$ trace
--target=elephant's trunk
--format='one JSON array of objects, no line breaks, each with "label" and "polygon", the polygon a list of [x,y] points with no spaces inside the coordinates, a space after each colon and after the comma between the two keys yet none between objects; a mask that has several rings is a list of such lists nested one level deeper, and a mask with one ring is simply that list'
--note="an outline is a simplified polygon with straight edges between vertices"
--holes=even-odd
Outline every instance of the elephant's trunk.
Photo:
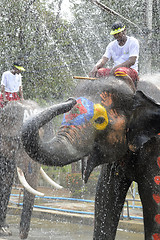
[{"label": "elephant's trunk", "polygon": [[76,100],[74,99],[69,99],[68,101],[61,104],[58,104],[51,107],[38,114],[34,117],[25,122],[25,123],[22,130],[22,139],[24,147],[29,156],[34,160],[47,165],[63,166],[81,158],[81,153],[76,150],[64,135],[59,135],[48,142],[44,142],[40,139],[38,131],[40,127],[41,127],[48,122],[53,118],[58,115],[62,114],[68,111],[76,104]]}]

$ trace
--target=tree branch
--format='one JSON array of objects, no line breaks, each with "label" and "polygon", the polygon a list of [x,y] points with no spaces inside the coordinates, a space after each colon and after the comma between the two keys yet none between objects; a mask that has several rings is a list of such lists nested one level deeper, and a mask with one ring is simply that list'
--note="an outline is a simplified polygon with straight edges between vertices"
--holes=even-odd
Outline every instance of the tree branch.
[{"label": "tree branch", "polygon": [[108,12],[114,15],[124,19],[126,21],[138,28],[141,32],[142,30],[139,28],[140,27],[128,19],[124,17],[115,11],[111,9],[107,6],[103,4],[96,0],[91,0],[91,2],[99,7],[103,10]]}]

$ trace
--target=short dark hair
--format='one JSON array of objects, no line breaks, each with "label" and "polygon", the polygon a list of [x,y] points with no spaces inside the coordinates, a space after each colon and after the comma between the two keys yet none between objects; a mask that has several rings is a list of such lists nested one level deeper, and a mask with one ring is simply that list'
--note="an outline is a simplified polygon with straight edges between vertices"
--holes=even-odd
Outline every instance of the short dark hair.
[{"label": "short dark hair", "polygon": [[13,68],[15,68],[21,71],[25,71],[25,70],[23,66],[20,62],[14,62],[13,64]]},{"label": "short dark hair", "polygon": [[13,65],[13,67],[18,66],[24,66],[19,62],[14,62]]},{"label": "short dark hair", "polygon": [[112,25],[111,29],[111,33],[109,34],[113,35],[116,34],[125,30],[125,25],[121,22],[120,21],[117,21]]},{"label": "short dark hair", "polygon": [[112,25],[111,29],[114,30],[119,28],[123,28],[125,26],[121,21],[117,21]]}]

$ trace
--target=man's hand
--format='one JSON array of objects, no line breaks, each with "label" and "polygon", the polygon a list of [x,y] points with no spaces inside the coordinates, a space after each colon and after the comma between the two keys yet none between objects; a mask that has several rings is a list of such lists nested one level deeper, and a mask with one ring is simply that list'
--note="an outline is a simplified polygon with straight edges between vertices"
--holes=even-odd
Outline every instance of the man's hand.
[{"label": "man's hand", "polygon": [[89,77],[99,77],[98,74],[98,69],[103,68],[106,63],[109,59],[103,56],[94,67],[90,73],[89,72]]},{"label": "man's hand", "polygon": [[20,101],[23,102],[24,100],[23,96],[22,98],[21,96]]},{"label": "man's hand", "polygon": [[96,65],[91,71],[89,74],[89,77],[97,77],[97,75],[98,69]]},{"label": "man's hand", "polygon": [[6,103],[10,101],[5,97],[3,97],[3,102]]}]

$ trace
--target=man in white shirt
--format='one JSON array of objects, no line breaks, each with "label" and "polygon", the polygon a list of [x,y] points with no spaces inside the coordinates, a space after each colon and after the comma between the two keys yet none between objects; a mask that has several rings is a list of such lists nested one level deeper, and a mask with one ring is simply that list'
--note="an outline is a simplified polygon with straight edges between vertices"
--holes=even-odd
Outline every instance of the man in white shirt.
[{"label": "man in white shirt", "polygon": [[[139,49],[139,45],[138,40],[133,37],[130,37],[126,35],[126,29],[125,25],[120,22],[115,22],[112,27],[111,32],[110,34],[114,36],[115,40],[109,43],[106,49],[105,53],[92,70],[89,75],[93,77],[102,77],[112,75],[123,77],[123,78],[135,91],[135,87],[138,80],[138,67]],[[110,59],[112,59],[114,63],[114,65],[112,69],[107,68],[103,68],[104,66]]]},{"label": "man in white shirt", "polygon": [[11,71],[7,71],[2,74],[1,87],[0,105],[0,107],[2,107],[9,101],[19,100],[23,100],[22,80],[21,72],[26,70],[18,63],[14,63]]}]

